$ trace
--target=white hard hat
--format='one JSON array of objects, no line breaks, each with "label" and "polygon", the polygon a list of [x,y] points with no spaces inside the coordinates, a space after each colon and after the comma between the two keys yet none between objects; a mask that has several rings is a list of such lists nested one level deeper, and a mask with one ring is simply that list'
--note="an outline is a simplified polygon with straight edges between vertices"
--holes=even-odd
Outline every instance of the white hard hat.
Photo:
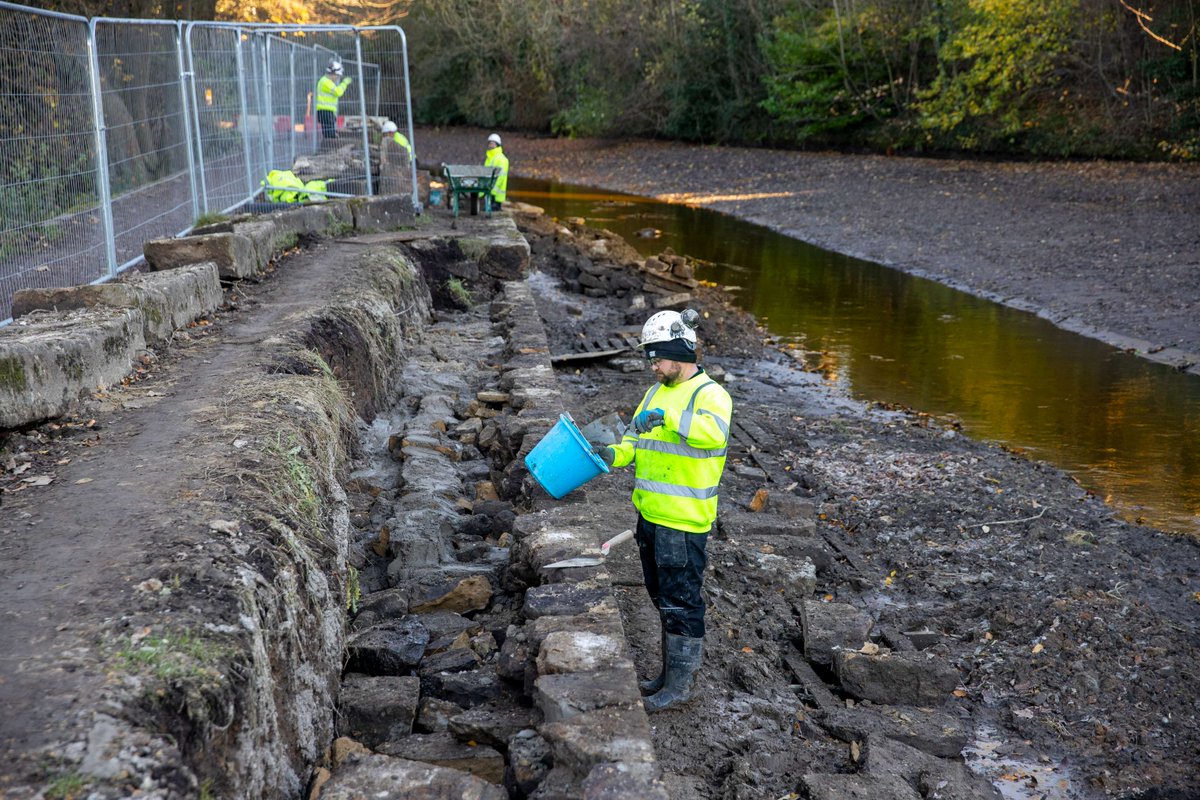
[{"label": "white hard hat", "polygon": [[502,143],[501,138],[498,133],[493,133],[489,135],[487,140],[489,143],[493,143],[499,147]]},{"label": "white hard hat", "polygon": [[665,342],[675,339],[681,339],[693,349],[697,341],[697,337],[694,329],[699,319],[697,312],[688,309],[682,312],[668,310],[658,312],[651,316],[643,326],[641,338],[638,346],[643,348],[651,344]]},{"label": "white hard hat", "polygon": [[331,59],[327,68],[328,72],[339,74],[343,74],[344,68],[340,59],[335,57]]},{"label": "white hard hat", "polygon": [[393,133],[397,132],[397,127],[395,123],[389,120],[384,122],[382,126],[382,131],[384,134]]}]

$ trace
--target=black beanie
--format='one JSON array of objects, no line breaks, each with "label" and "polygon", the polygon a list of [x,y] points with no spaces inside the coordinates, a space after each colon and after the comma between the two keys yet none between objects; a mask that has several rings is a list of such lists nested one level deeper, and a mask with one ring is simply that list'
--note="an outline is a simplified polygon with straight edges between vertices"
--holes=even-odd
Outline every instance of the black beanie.
[{"label": "black beanie", "polygon": [[681,337],[663,342],[657,342],[644,346],[647,359],[661,358],[684,363],[697,363],[697,358],[694,346]]}]

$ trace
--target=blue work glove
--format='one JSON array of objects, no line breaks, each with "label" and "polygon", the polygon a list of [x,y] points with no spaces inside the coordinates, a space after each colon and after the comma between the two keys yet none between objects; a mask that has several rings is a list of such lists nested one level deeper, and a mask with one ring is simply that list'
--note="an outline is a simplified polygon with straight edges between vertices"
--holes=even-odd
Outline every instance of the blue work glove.
[{"label": "blue work glove", "polygon": [[635,417],[632,424],[634,429],[639,435],[644,434],[664,424],[664,411],[658,407],[651,409],[646,409],[638,413]]},{"label": "blue work glove", "polygon": [[615,460],[615,451],[611,446],[603,445],[592,445],[592,452],[596,455],[609,467],[613,467]]}]

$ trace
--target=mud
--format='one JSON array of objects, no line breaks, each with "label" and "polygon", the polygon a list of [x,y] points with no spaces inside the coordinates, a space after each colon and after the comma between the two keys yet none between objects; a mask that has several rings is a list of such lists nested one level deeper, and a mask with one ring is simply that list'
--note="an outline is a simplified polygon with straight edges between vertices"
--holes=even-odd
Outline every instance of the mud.
[{"label": "mud", "polygon": [[[953,424],[920,414],[874,410],[848,402],[782,352],[762,347],[762,333],[727,308],[719,291],[703,291],[692,303],[709,315],[700,332],[705,363],[721,371],[735,403],[735,420],[764,436],[751,450],[744,438],[727,463],[706,588],[709,630],[698,696],[686,709],[652,715],[656,748],[674,798],[790,797],[805,773],[854,773],[863,718],[846,730],[809,697],[787,662],[804,648],[799,624],[804,602],[836,602],[865,610],[874,622],[871,640],[885,648],[903,645],[897,632],[931,630],[921,648],[958,674],[958,684],[941,709],[972,732],[967,761],[1012,798],[1138,797],[1151,788],[1192,798],[1200,741],[1195,691],[1200,550],[1195,542],[1128,525],[1062,472],[959,435]],[[592,298],[564,291],[562,277],[597,234],[582,228],[554,228],[533,218],[523,225],[543,274],[534,276],[552,352],[568,351],[579,336],[631,321],[628,298]],[[763,488],[770,496],[765,513],[788,508],[796,497],[816,504],[818,531],[833,557],[818,569],[815,594],[798,598],[794,588],[764,581],[749,555],[788,551],[786,538],[742,535],[751,500]],[[558,371],[568,407],[582,421],[618,411],[628,418],[651,378],[647,371],[627,373],[602,362]],[[642,590],[633,586],[622,594],[623,615],[644,675],[657,668],[657,619]],[[836,700],[864,714],[886,707],[853,702],[832,673],[817,668]],[[618,475],[604,491],[628,492],[630,476]]]}]

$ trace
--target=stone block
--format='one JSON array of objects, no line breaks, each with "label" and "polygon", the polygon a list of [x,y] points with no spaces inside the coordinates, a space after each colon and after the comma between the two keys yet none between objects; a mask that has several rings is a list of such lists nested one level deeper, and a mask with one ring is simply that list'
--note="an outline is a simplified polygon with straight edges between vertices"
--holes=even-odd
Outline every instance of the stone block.
[{"label": "stone block", "polygon": [[505,777],[505,785],[515,797],[527,797],[535,791],[550,769],[551,752],[549,743],[533,730],[523,730],[511,737],[508,742],[509,761]]},{"label": "stone block", "polygon": [[430,631],[415,619],[407,618],[384,622],[360,632],[351,638],[347,644],[347,670],[372,675],[402,675],[419,663],[430,640]]},{"label": "stone block", "polygon": [[480,664],[480,660],[473,650],[468,647],[447,649],[442,652],[424,656],[419,666],[419,674],[424,675],[441,672],[459,672],[476,669]]},{"label": "stone block", "polygon": [[840,648],[858,650],[868,638],[874,620],[868,612],[846,604],[826,603],[806,598],[802,604],[802,630],[805,658],[810,662],[828,666],[833,664],[833,652]]},{"label": "stone block", "polygon": [[719,515],[718,526],[725,537],[733,539],[750,536],[791,536],[810,537],[815,535],[815,523],[812,518],[787,516],[781,513],[769,512],[751,513],[737,510]]},{"label": "stone block", "polygon": [[894,652],[884,650],[878,653],[866,654],[851,650],[839,650],[834,653],[834,664],[838,678],[845,690],[853,696],[880,704],[897,705],[938,706],[945,702],[958,684],[959,676],[957,670],[932,654],[921,652]]},{"label": "stone block", "polygon": [[623,637],[583,631],[556,631],[546,636],[542,642],[536,660],[538,675],[586,672],[622,666],[629,663],[626,643]]},{"label": "stone block", "polygon": [[582,779],[597,765],[606,762],[645,763],[654,762],[655,758],[647,715],[641,707],[629,708],[614,707],[601,709],[575,716],[563,721],[543,724],[538,730],[551,745],[555,765],[566,768]]},{"label": "stone block", "polygon": [[540,675],[535,682],[534,702],[541,711],[546,722],[558,722],[599,709],[618,706],[637,707],[641,701],[641,696],[637,688],[637,676],[633,667],[617,667],[598,671]]},{"label": "stone block", "polygon": [[273,213],[265,217],[275,224],[278,238],[288,234],[324,236],[333,233],[339,234],[354,227],[354,216],[346,200],[334,200],[328,202],[302,205]]},{"label": "stone block", "polygon": [[462,741],[472,741],[500,748],[505,748],[509,740],[521,730],[530,729],[535,725],[535,712],[525,708],[507,708],[477,707],[452,716],[448,721],[448,730]]},{"label": "stone block", "polygon": [[864,774],[879,778],[899,780],[918,787],[923,795],[941,800],[1001,800],[1002,795],[986,778],[973,772],[959,761],[947,761],[879,734],[873,734],[868,737],[864,751]]},{"label": "stone block", "polygon": [[660,777],[660,771],[657,764],[630,764],[618,762],[599,764],[592,768],[583,782],[584,797],[588,800],[670,800],[670,796]]},{"label": "stone block", "polygon": [[234,223],[232,227],[232,233],[243,236],[252,242],[256,260],[256,272],[263,272],[274,257],[277,236],[275,224],[269,220],[256,219],[251,221]]},{"label": "stone block", "polygon": [[526,592],[522,610],[526,619],[532,620],[544,616],[554,615],[558,616],[583,614],[601,607],[615,611],[614,601],[609,590],[605,588],[587,588],[574,584],[549,584],[531,588]]},{"label": "stone block", "polygon": [[482,705],[500,696],[501,688],[497,675],[492,670],[471,670],[463,672],[441,672],[421,675],[422,688],[425,693],[442,699],[466,708]]},{"label": "stone block", "polygon": [[776,554],[751,551],[744,553],[750,577],[771,590],[784,590],[788,596],[806,598],[814,593],[816,582],[816,569],[811,560],[806,557],[799,561]]},{"label": "stone block", "polygon": [[210,262],[216,264],[220,278],[227,281],[248,279],[258,274],[258,261],[254,244],[248,237],[233,233],[216,233],[172,239],[158,239],[145,242],[143,248],[145,259],[152,270],[161,271]]},{"label": "stone block", "polygon": [[463,712],[464,708],[454,703],[439,698],[423,697],[419,704],[414,729],[428,733],[448,731],[450,718]]},{"label": "stone block", "polygon": [[478,575],[449,581],[443,585],[409,597],[413,614],[440,610],[462,613],[486,609],[491,600],[493,591],[490,583],[486,577]]},{"label": "stone block", "polygon": [[528,274],[530,259],[530,250],[528,242],[520,235],[511,219],[502,217],[498,219],[500,228],[493,237],[488,240],[486,249],[479,261],[479,266],[482,273],[498,279],[508,281],[523,280]]},{"label": "stone block", "polygon": [[216,266],[212,264],[198,264],[162,273],[132,273],[126,281],[110,283],[46,289],[24,289],[17,291],[13,298],[13,318],[18,319],[35,310],[63,311],[99,307],[135,309],[142,311],[145,341],[154,344],[168,341],[176,330],[219,307],[223,299]]},{"label": "stone block", "polygon": [[[376,748],[379,753],[465,772],[494,784],[502,783],[504,775],[504,761],[502,755],[492,747],[462,743],[451,734],[447,733],[416,734],[380,745]],[[402,794],[393,796],[408,797]]]},{"label": "stone block", "polygon": [[74,402],[96,390],[118,383],[129,373],[133,358],[145,346],[143,313],[135,309],[107,309],[98,308],[27,318],[0,329],[0,428],[12,428],[65,414]]},{"label": "stone block", "polygon": [[820,720],[821,726],[832,735],[844,741],[864,741],[872,734],[883,735],[940,758],[957,758],[973,736],[973,730],[956,716],[935,709],[906,706],[859,707],[852,709],[835,709],[824,712]]},{"label": "stone block", "polygon": [[801,779],[801,788],[806,792],[804,796],[810,800],[921,800],[921,796],[906,783],[895,779],[874,777],[860,774],[805,774]]},{"label": "stone block", "polygon": [[396,195],[354,199],[349,205],[353,215],[353,223],[356,230],[360,231],[383,230],[391,230],[414,223],[416,217],[411,198]]},{"label": "stone block", "polygon": [[323,787],[320,800],[360,800],[364,798],[404,798],[408,800],[443,800],[450,797],[459,800],[508,800],[508,794],[504,789],[478,777],[458,770],[382,755],[350,756]]},{"label": "stone block", "polygon": [[387,741],[410,735],[416,715],[420,691],[420,680],[414,676],[374,676],[352,673],[344,677],[341,688],[337,729],[339,735],[350,737],[371,747]]}]

